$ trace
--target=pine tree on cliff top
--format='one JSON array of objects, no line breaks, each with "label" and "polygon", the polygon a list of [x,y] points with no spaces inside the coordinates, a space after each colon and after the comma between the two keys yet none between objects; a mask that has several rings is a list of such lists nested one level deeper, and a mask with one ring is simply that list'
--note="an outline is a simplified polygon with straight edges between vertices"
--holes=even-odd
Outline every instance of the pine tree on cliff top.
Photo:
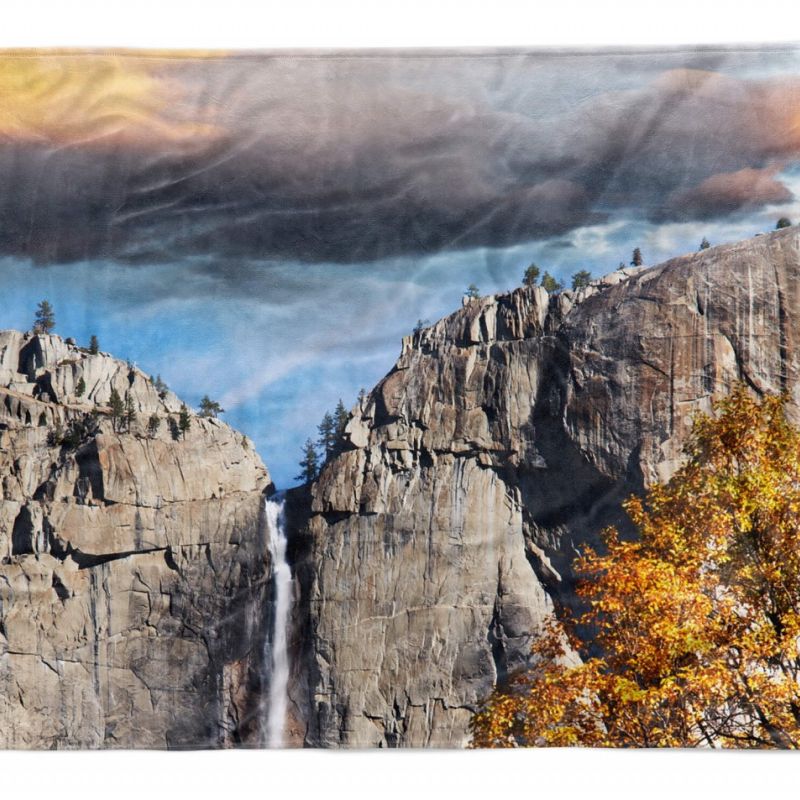
[{"label": "pine tree on cliff top", "polygon": [[295,480],[300,481],[304,484],[309,484],[317,477],[319,470],[319,458],[314,443],[309,437],[306,441],[303,447],[303,457],[299,464],[301,470],[299,474],[295,476]]},{"label": "pine tree on cliff top", "polygon": [[38,304],[35,314],[35,320],[33,328],[34,333],[39,334],[47,334],[53,331],[55,327],[55,317],[54,310],[51,304],[45,299]]},{"label": "pine tree on cliff top", "polygon": [[335,408],[334,413],[335,430],[337,441],[337,443],[340,442],[344,434],[345,429],[349,419],[349,414],[341,398],[340,398]]},{"label": "pine tree on cliff top", "polygon": [[326,412],[322,419],[321,423],[317,426],[318,434],[317,445],[320,449],[322,457],[327,460],[334,452],[336,441],[336,426],[334,418],[330,412]]}]

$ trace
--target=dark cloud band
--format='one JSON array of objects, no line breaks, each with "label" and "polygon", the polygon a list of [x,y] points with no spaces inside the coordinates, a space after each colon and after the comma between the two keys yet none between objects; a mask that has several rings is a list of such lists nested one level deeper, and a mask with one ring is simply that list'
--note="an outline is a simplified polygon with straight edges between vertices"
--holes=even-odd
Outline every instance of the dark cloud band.
[{"label": "dark cloud band", "polygon": [[[147,143],[119,139],[66,143],[6,134],[0,142],[0,253],[27,256],[42,264],[101,258],[156,263],[199,253],[223,259],[275,258],[350,263],[470,247],[499,247],[554,236],[634,208],[641,217],[659,221],[705,219],[791,198],[778,170],[800,158],[800,77],[768,74],[769,54],[762,55],[759,77],[736,76],[744,56],[733,53],[609,54],[567,58],[551,55],[443,59],[422,55],[389,58],[271,59],[267,56],[184,64],[173,70],[168,79],[181,86],[182,108],[169,112],[185,126],[195,117],[206,125],[194,148],[148,131]],[[785,52],[773,56],[784,65]]]}]

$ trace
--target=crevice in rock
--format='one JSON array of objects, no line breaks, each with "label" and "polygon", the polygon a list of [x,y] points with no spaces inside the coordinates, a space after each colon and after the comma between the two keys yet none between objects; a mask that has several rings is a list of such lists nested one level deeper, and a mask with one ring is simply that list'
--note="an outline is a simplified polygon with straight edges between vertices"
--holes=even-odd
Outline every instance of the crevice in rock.
[{"label": "crevice in rock", "polygon": [[501,619],[501,608],[502,580],[500,567],[498,563],[498,585],[491,619],[487,632],[487,640],[491,653],[496,676],[495,683],[504,686],[508,677],[508,657],[505,644],[505,637]]}]

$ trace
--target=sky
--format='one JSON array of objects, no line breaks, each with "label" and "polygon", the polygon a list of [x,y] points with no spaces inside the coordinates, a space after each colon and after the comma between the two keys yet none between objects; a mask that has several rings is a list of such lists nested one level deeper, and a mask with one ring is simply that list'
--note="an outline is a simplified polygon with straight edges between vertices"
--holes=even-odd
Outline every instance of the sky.
[{"label": "sky", "polygon": [[402,339],[420,319],[434,321],[459,307],[465,287],[474,282],[484,295],[516,287],[531,260],[565,281],[580,268],[602,276],[641,248],[648,265],[696,249],[704,235],[715,245],[772,229],[780,216],[800,221],[800,50],[786,47],[761,48],[640,51],[456,52],[296,54],[165,54],[0,54],[0,328],[30,328],[37,301],[47,297],[55,307],[58,332],[84,343],[96,333],[103,349],[161,377],[191,405],[207,393],[226,408],[224,419],[252,437],[280,489],[294,484],[302,443],[340,398],[350,408],[361,386],[369,389],[394,365]]}]

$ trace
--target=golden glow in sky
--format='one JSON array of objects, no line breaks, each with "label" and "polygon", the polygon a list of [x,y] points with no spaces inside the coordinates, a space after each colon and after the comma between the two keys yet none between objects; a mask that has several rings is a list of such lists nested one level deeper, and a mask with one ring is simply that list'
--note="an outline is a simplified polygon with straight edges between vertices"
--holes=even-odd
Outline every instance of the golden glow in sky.
[{"label": "golden glow in sky", "polygon": [[209,120],[197,119],[198,108],[190,99],[188,103],[179,81],[169,76],[171,59],[111,54],[54,54],[0,54],[0,138],[63,145],[87,144],[101,147],[121,143],[146,147],[166,142],[174,144],[205,142],[218,133]]}]

